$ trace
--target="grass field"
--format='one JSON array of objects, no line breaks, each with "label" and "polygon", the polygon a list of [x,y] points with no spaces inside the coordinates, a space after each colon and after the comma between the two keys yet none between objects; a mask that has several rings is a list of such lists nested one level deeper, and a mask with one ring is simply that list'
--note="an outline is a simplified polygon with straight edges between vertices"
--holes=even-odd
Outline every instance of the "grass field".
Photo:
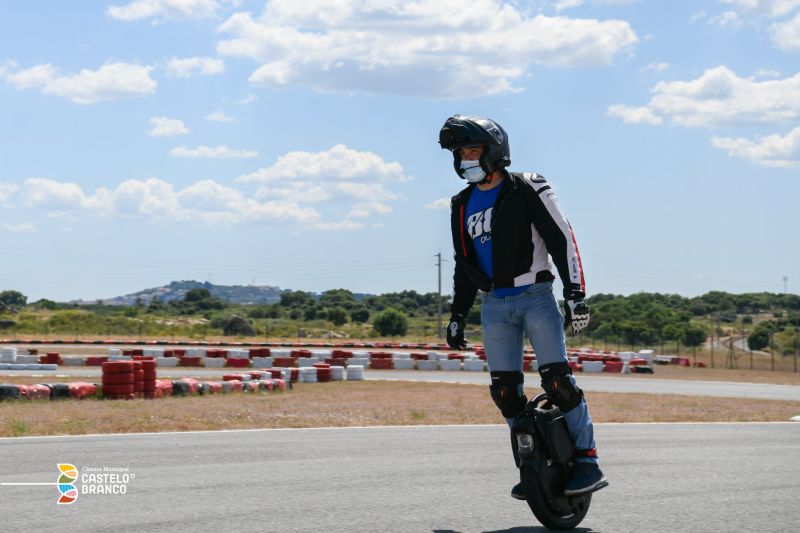
[{"label": "grass field", "polygon": [[[426,383],[367,381],[296,385],[294,390],[282,393],[242,394],[150,400],[115,401],[90,399],[81,401],[15,401],[0,404],[0,436],[55,435],[233,429],[392,425],[462,424],[493,424],[504,422],[488,395],[487,386]],[[586,393],[594,422],[679,422],[786,421],[800,413],[800,402],[760,400],[714,399],[668,395]]]}]

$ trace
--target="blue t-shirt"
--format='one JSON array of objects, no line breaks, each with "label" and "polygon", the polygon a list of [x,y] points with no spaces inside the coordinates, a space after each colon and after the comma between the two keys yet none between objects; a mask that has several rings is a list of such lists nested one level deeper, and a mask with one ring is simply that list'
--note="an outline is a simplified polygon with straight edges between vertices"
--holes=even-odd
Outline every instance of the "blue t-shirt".
[{"label": "blue t-shirt", "polygon": [[[493,270],[491,222],[493,208],[500,191],[505,185],[505,180],[501,184],[486,191],[482,191],[475,187],[471,194],[466,207],[465,220],[465,228],[468,235],[472,238],[477,257],[479,267],[489,278],[493,280]],[[529,285],[519,287],[503,288],[495,288],[491,294],[500,297],[521,294]]]}]

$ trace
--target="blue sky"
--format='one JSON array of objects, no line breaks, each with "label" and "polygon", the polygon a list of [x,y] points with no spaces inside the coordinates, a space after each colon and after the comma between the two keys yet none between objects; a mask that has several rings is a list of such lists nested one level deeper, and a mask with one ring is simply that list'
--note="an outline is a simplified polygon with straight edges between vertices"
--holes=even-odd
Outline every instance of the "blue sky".
[{"label": "blue sky", "polygon": [[[91,299],[114,296],[179,279],[209,280],[219,284],[263,284],[314,291],[343,287],[357,292],[436,291],[435,253],[452,256],[446,199],[464,186],[436,141],[443,120],[455,113],[489,116],[504,126],[511,140],[512,170],[539,172],[552,183],[579,241],[589,293],[665,292],[696,296],[709,290],[781,292],[785,275],[793,293],[800,282],[800,0],[722,0],[665,2],[652,0],[471,1],[331,0],[140,0],[54,2],[33,1],[0,3],[0,290],[18,289],[33,299]],[[452,262],[444,265],[443,287],[449,291]]]}]

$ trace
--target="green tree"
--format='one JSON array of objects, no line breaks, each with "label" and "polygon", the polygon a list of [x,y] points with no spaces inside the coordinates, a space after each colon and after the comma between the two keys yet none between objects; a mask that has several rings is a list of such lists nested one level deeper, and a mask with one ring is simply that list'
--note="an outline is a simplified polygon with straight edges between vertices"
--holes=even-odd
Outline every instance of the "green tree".
[{"label": "green tree", "polygon": [[357,323],[364,323],[368,321],[370,314],[369,310],[365,307],[361,306],[353,309],[350,313],[350,318],[352,322]]},{"label": "green tree", "polygon": [[8,306],[22,307],[27,304],[27,297],[20,292],[15,290],[6,290],[1,292],[0,293],[0,301]]},{"label": "green tree", "polygon": [[682,333],[681,340],[685,346],[695,348],[703,344],[706,340],[708,336],[706,329],[698,324],[690,323],[684,329]]},{"label": "green tree", "polygon": [[319,300],[320,305],[327,308],[338,307],[343,307],[346,309],[351,309],[357,304],[353,293],[346,289],[334,289],[323,292]]},{"label": "green tree", "polygon": [[328,309],[327,319],[337,326],[340,326],[347,322],[347,311],[342,307],[335,307]]},{"label": "green tree", "polygon": [[394,308],[387,308],[373,319],[373,326],[380,336],[400,336],[406,334],[408,326],[408,319],[406,315]]},{"label": "green tree", "polygon": [[291,307],[302,306],[313,303],[314,300],[310,292],[286,290],[281,292],[279,305],[283,307]]},{"label": "green tree", "polygon": [[747,337],[747,343],[750,350],[761,350],[767,347],[769,343],[769,331],[763,328],[757,328]]}]

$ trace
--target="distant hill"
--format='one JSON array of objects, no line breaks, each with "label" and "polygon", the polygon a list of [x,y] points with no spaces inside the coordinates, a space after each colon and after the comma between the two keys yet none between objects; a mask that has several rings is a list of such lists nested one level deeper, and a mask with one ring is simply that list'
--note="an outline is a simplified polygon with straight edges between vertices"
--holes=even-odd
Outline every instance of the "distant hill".
[{"label": "distant hill", "polygon": [[228,286],[222,285],[215,285],[211,283],[190,280],[186,281],[174,281],[165,286],[146,289],[131,294],[101,300],[104,304],[113,305],[133,305],[138,297],[142,303],[147,304],[154,298],[158,298],[163,302],[183,299],[187,291],[197,288],[203,288],[208,289],[212,296],[232,303],[245,304],[271,304],[279,301],[281,289],[275,286],[239,285]]}]

